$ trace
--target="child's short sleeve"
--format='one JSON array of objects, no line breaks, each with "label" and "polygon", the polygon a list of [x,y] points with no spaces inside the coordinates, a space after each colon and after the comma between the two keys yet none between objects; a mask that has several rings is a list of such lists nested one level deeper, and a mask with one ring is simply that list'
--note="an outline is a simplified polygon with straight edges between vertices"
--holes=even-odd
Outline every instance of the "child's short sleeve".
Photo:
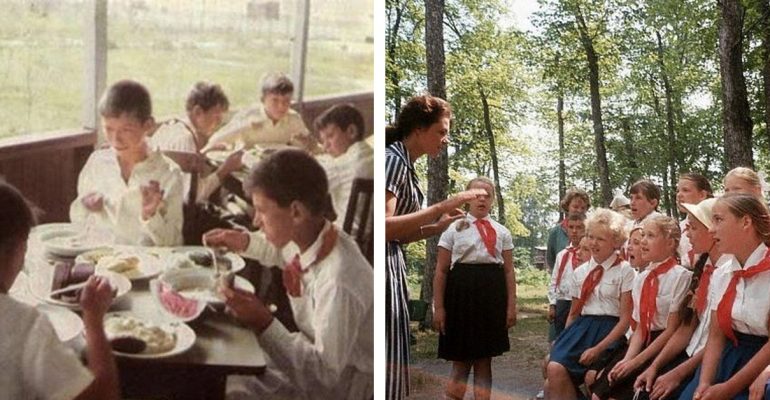
[{"label": "child's short sleeve", "polygon": [[632,290],[634,280],[636,273],[634,269],[628,263],[624,261],[621,265],[622,270],[621,275],[621,283],[620,292],[624,293]]},{"label": "child's short sleeve", "polygon": [[454,221],[441,235],[437,246],[447,249],[451,252],[454,246],[456,229],[456,225],[457,221]]},{"label": "child's short sleeve", "polygon": [[502,231],[502,250],[504,251],[508,250],[512,250],[514,247],[511,233],[507,228],[503,228]]},{"label": "child's short sleeve", "polygon": [[408,169],[407,167],[401,158],[394,154],[390,154],[386,153],[386,190],[394,194],[398,198],[403,197],[402,193],[406,184]]},{"label": "child's short sleeve", "polygon": [[673,289],[673,293],[672,300],[670,304],[669,313],[677,312],[681,304],[688,292],[691,279],[692,275],[692,272],[684,267],[681,267],[685,270],[680,272],[676,279],[675,285]]},{"label": "child's short sleeve", "polygon": [[23,374],[25,378],[26,384],[30,386],[30,392],[35,393],[37,398],[52,399],[69,399],[74,398],[81,393],[90,385],[94,378],[91,372],[80,361],[72,350],[60,342],[48,320],[43,315],[39,315],[27,334],[24,344],[22,362]]}]

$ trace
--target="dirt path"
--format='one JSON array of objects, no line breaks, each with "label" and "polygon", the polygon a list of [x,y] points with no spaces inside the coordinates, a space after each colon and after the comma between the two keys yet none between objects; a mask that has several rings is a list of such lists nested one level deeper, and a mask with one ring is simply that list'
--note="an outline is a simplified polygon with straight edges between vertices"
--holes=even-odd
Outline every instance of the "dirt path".
[{"label": "dirt path", "polygon": [[[492,400],[525,400],[533,398],[542,387],[541,361],[547,350],[547,343],[545,333],[548,325],[542,315],[522,313],[519,317],[519,323],[510,333],[511,351],[493,359],[493,389]],[[412,393],[408,399],[423,400],[433,400],[442,398],[451,366],[449,362],[435,358],[435,353],[421,352],[415,357],[411,373]],[[435,335],[428,333],[420,333],[417,340],[428,342],[427,346],[433,345],[430,340],[435,340]],[[466,393],[466,399],[472,399],[472,393]]]}]

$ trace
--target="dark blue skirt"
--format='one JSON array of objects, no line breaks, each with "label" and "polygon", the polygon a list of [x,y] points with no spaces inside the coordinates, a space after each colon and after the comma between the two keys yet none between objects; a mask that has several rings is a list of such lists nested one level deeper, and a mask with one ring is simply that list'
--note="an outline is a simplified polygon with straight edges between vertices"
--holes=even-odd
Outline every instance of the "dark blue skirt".
[{"label": "dark blue skirt", "polygon": [[565,328],[566,321],[568,317],[569,312],[571,308],[572,300],[557,300],[555,306],[555,316],[553,321],[549,325],[549,341],[552,342],[558,337]]},{"label": "dark blue skirt", "polygon": [[[615,326],[618,322],[620,318],[612,316],[584,315],[578,317],[572,324],[563,331],[556,340],[551,351],[550,357],[550,361],[563,365],[567,370],[573,382],[582,383],[588,367],[583,365],[578,362],[583,352],[600,342]],[[609,347],[613,348],[617,343],[614,343]]]},{"label": "dark blue skirt", "polygon": [[[714,384],[725,382],[739,371],[761,348],[769,339],[764,336],[758,336],[735,332],[738,344],[734,345],[732,341],[726,340],[725,346],[721,355],[720,361],[714,381]],[[679,398],[681,400],[691,400],[698,385],[702,366],[701,364],[696,371],[693,377],[687,385]],[[750,388],[746,387],[732,399],[747,400]]]}]

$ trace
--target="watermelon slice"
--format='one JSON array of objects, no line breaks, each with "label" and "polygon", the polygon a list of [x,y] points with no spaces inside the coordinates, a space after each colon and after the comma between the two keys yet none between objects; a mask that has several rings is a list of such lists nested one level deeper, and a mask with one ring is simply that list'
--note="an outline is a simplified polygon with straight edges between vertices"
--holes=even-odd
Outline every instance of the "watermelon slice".
[{"label": "watermelon slice", "polygon": [[151,286],[156,298],[164,310],[171,315],[176,318],[183,321],[190,321],[196,318],[203,310],[206,303],[201,301],[187,298],[175,291],[171,285],[165,282],[154,280]]}]

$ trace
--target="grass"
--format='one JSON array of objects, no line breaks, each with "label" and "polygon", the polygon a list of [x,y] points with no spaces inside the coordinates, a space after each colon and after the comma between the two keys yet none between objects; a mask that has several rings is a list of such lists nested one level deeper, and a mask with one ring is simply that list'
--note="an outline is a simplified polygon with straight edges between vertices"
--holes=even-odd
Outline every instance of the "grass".
[{"label": "grass", "polygon": [[[207,0],[205,12],[199,8],[200,2],[181,2],[174,0],[148,1],[109,1],[108,10],[107,83],[129,77],[143,82],[153,94],[155,116],[179,115],[184,109],[184,100],[189,89],[196,80],[210,80],[221,84],[235,109],[258,101],[259,80],[266,71],[291,71],[294,2],[281,2],[281,18],[276,21],[255,20],[246,16],[246,0]],[[24,133],[76,127],[81,125],[83,90],[83,37],[84,1],[53,1],[9,0],[3,2],[4,12],[0,14],[0,105],[0,137],[19,135]],[[312,3],[305,80],[305,99],[330,94],[373,90],[373,0],[319,0]]]}]

